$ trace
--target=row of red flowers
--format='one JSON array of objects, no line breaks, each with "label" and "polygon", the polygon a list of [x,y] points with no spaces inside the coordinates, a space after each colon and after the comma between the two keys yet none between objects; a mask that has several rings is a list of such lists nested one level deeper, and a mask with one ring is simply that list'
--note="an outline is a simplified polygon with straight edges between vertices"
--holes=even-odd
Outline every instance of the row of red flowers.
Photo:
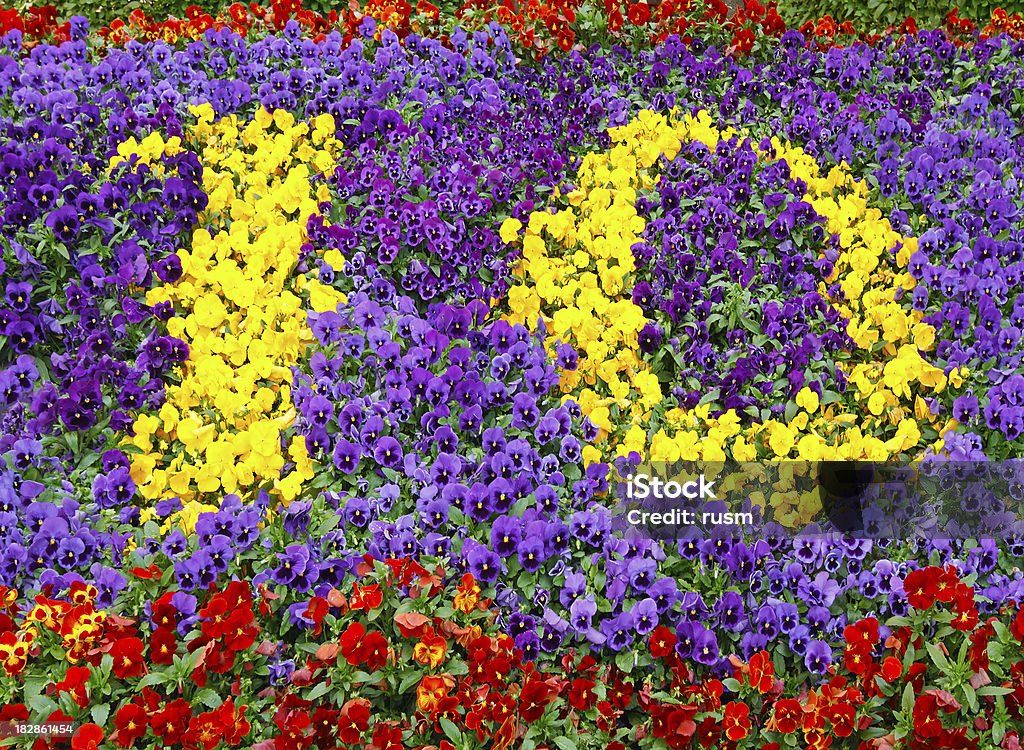
[{"label": "row of red flowers", "polygon": [[[835,739],[854,739],[863,750],[895,747],[1017,747],[1024,710],[1024,609],[979,621],[973,587],[951,567],[920,569],[905,578],[912,613],[883,624],[871,616],[846,627],[844,660],[832,666],[823,684],[784,684],[768,650],[755,653],[747,664],[733,657],[734,675],[724,680],[702,678],[696,665],[678,657],[676,632],[660,626],[649,637],[649,650],[602,666],[590,655],[569,652],[557,673],[540,672],[496,625],[494,611],[471,574],[453,575],[406,560],[365,559],[357,582],[288,608],[287,593],[235,580],[211,587],[191,618],[176,604],[160,569],[132,570],[148,605],[133,613],[102,612],[94,608],[95,587],[77,583],[63,596],[39,595],[30,609],[19,611],[13,591],[0,588],[0,697],[8,696],[0,721],[75,721],[79,727],[70,742],[72,750],[90,750],[105,742],[118,747],[175,747],[209,750],[222,744],[269,750],[356,747],[382,749],[474,746],[603,747],[614,750],[661,741],[670,748],[736,746],[756,741],[776,749],[798,738],[809,748],[829,748]],[[272,733],[256,737],[246,715],[273,715]],[[68,746],[48,737],[35,741],[35,750]]]},{"label": "row of red flowers", "polygon": [[[442,20],[439,8],[428,0],[368,0],[322,14],[302,7],[301,0],[271,0],[267,5],[234,3],[214,15],[195,5],[188,8],[184,18],[154,19],[138,9],[99,32],[107,43],[122,44],[131,39],[172,41],[197,38],[209,29],[228,28],[244,36],[280,31],[292,19],[312,38],[323,39],[330,30],[340,30],[347,40],[357,36],[365,18],[373,19],[380,29],[390,28],[401,38],[410,33],[444,35],[453,23],[469,29],[484,27],[493,20],[503,25],[523,49],[540,56],[556,48],[568,50],[578,43],[596,41],[594,26],[618,42],[633,38],[645,42],[657,42],[674,33],[688,39],[701,34],[724,39],[734,54],[749,54],[758,38],[777,38],[787,30],[774,1],[764,5],[758,0],[748,0],[732,13],[723,0],[606,0],[595,6],[576,0],[466,0],[449,19]],[[29,43],[50,39],[61,42],[72,37],[71,21],[60,21],[54,5],[19,11],[0,8],[0,34],[17,28]],[[997,9],[983,27],[963,17],[955,9],[947,16],[945,30],[954,39],[968,39],[980,33],[983,38],[1004,33],[1024,39],[1024,16]],[[819,46],[846,45],[857,41],[874,43],[884,35],[859,33],[850,22],[838,22],[828,15],[816,21],[808,21],[798,29]],[[899,34],[917,33],[917,26],[912,17],[885,32]]]}]

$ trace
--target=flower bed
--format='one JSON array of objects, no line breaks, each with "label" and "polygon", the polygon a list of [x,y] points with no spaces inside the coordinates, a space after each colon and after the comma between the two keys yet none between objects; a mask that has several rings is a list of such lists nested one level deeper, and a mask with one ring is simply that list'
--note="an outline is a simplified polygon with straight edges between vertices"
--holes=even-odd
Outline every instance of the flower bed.
[{"label": "flower bed", "polygon": [[[935,462],[1014,468],[1024,437],[1022,166],[1023,48],[1010,15],[997,13],[983,33],[951,16],[942,31],[903,26],[850,47],[854,30],[823,23],[788,32],[755,2],[734,16],[661,4],[657,9],[576,6],[466,6],[449,19],[432,6],[366,8],[330,18],[280,4],[157,22],[137,15],[98,34],[48,13],[2,16],[0,255],[0,747],[364,748],[1017,747],[1024,722],[1024,535],[939,534],[919,540],[836,534],[797,537],[791,531],[821,516],[820,499],[795,494],[774,507],[777,526],[669,540],[623,533],[616,522],[617,478],[650,461]],[[622,45],[572,49],[601,18]],[[985,519],[1007,504],[968,492],[969,512]],[[25,738],[38,724],[73,730]]]}]

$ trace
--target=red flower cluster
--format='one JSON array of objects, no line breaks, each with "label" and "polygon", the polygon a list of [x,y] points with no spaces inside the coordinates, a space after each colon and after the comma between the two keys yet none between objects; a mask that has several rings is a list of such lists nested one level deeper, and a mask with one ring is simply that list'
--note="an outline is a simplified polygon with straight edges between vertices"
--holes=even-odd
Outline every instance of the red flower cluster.
[{"label": "red flower cluster", "polygon": [[847,626],[844,630],[844,638],[847,644],[844,653],[845,666],[852,674],[860,676],[869,671],[875,664],[872,653],[879,640],[879,623],[874,617],[863,619],[854,624]]},{"label": "red flower cluster", "polygon": [[[717,747],[721,743],[723,731],[730,731],[736,736],[745,725],[749,710],[745,714],[739,703],[728,709],[728,721],[724,722],[708,715],[698,721],[698,714],[716,713],[722,711],[721,698],[724,692],[724,684],[715,678],[698,683],[688,679],[684,686],[676,673],[672,692],[678,691],[679,702],[661,703],[651,700],[645,688],[638,696],[639,705],[651,716],[650,734],[662,740],[672,749],[689,746],[694,737],[703,748]],[[678,658],[673,654],[671,659]]]},{"label": "red flower cluster", "polygon": [[1024,39],[1024,16],[1020,13],[1009,14],[1006,10],[999,8],[992,13],[990,22],[982,31],[983,39],[1005,33],[1017,40]]},{"label": "red flower cluster", "polygon": [[670,629],[664,626],[658,626],[651,634],[649,640],[649,647],[651,655],[658,659],[665,658],[674,652],[678,639],[677,635]]},{"label": "red flower cluster", "polygon": [[126,19],[118,19],[99,31],[99,35],[110,44],[123,44],[132,39],[151,41],[159,39],[172,43],[180,39],[194,40],[199,38],[209,29],[228,28],[244,37],[254,31],[279,32],[289,20],[294,19],[312,38],[338,26],[339,18],[337,11],[332,11],[326,16],[301,7],[299,0],[271,0],[267,6],[256,3],[245,4],[236,2],[215,16],[205,12],[199,6],[193,5],[186,9],[185,18],[154,19],[141,10],[132,11]]},{"label": "red flower cluster", "polygon": [[[363,19],[369,17],[377,22],[376,37],[387,27],[403,39],[410,33],[445,38],[446,21],[453,21],[468,29],[484,29],[492,20],[502,24],[518,44],[538,58],[558,48],[567,51],[581,40],[582,30],[576,20],[583,0],[465,0],[450,19],[442,19],[438,6],[426,0],[411,4],[405,0],[372,0],[323,14],[303,8],[300,0],[269,0],[268,5],[236,2],[214,16],[193,5],[186,10],[185,18],[154,19],[139,9],[98,32],[108,44],[123,44],[132,39],[174,41],[199,39],[208,29],[228,28],[240,34],[280,31],[288,20],[295,19],[310,38],[320,43],[331,29],[339,29],[347,42],[359,35]],[[787,30],[774,2],[747,1],[732,13],[723,0],[709,0],[698,5],[691,0],[602,0],[609,35],[619,40],[622,35],[639,31],[646,41],[657,42],[678,33],[688,44],[695,34],[710,38],[722,35],[730,53],[738,57],[749,53],[759,37],[778,37]],[[0,34],[16,28],[24,33],[27,47],[46,39],[60,43],[70,37],[70,22],[58,23],[56,7],[51,5],[20,11],[0,8]],[[809,21],[799,28],[814,46],[824,49],[858,42],[877,43],[884,35],[857,33],[852,24],[826,16],[816,21]],[[1024,39],[1024,17],[998,8],[980,34],[984,38],[1006,33],[1017,39]],[[978,27],[953,9],[946,18],[945,31],[954,44],[968,44],[978,33]],[[901,35],[918,33],[913,17],[887,30],[887,34]]]},{"label": "red flower cluster", "polygon": [[[974,591],[951,566],[923,568],[908,575],[903,587],[915,610],[884,625],[870,616],[845,627],[845,658],[832,666],[826,682],[785,685],[769,650],[757,652],[746,663],[732,656],[733,677],[701,680],[675,653],[676,634],[661,626],[648,636],[650,653],[629,654],[633,672],[569,651],[554,672],[542,672],[523,658],[510,636],[493,634],[494,618],[471,575],[454,576],[402,560],[371,561],[359,565],[360,579],[344,592],[334,589],[310,599],[300,620],[308,641],[293,643],[296,665],[269,682],[251,679],[288,660],[279,643],[257,640],[263,620],[279,621],[278,597],[262,587],[259,608],[249,583],[236,581],[210,591],[199,610],[194,638],[181,638],[191,652],[194,679],[183,685],[164,665],[178,652],[180,617],[167,594],[155,596],[144,628],[125,618],[102,612],[81,663],[68,666],[45,690],[75,715],[51,712],[50,720],[83,721],[96,700],[109,700],[112,709],[105,724],[82,724],[71,744],[77,750],[150,744],[191,750],[211,750],[220,742],[266,750],[360,747],[376,750],[400,750],[404,739],[415,747],[454,750],[453,731],[505,750],[531,732],[585,719],[609,750],[621,750],[647,740],[672,749],[731,747],[757,739],[762,750],[798,746],[819,750],[834,747],[880,750],[878,732],[901,724],[908,748],[972,748],[1001,721],[1007,729],[1024,721],[1024,608],[977,622]],[[46,653],[63,640],[62,624],[87,622],[71,614],[91,608],[96,589],[78,583],[65,599],[38,598],[23,616],[16,611],[14,593],[0,588],[0,624],[7,635],[30,618]],[[253,740],[244,713],[258,708],[271,712],[276,733]],[[17,704],[0,709],[0,720],[27,720],[27,707]],[[948,681],[958,659],[969,663],[971,674],[960,686]],[[135,576],[159,582],[160,570],[134,570]],[[109,664],[116,698],[111,694],[100,664]],[[1014,747],[1018,734],[1003,730],[1004,748]],[[925,641],[922,623],[937,622],[938,630]],[[255,702],[244,692],[261,683]]]},{"label": "red flower cluster", "polygon": [[760,694],[768,693],[774,689],[774,664],[769,653],[765,651],[760,651],[752,656],[749,663],[747,676],[750,684]]},{"label": "red flower cluster", "polygon": [[[97,593],[96,587],[74,581],[65,600],[37,596],[32,607],[24,614],[22,630],[16,630],[16,595],[12,590],[0,587],[0,652],[7,641],[36,631],[39,645],[47,640],[58,641],[69,662],[85,661],[87,665],[72,664],[46,691],[55,697],[66,693],[82,709],[90,707],[90,679],[105,659],[109,659],[111,676],[129,683],[148,674],[150,665],[171,664],[178,645],[175,632],[176,614],[168,593],[154,601],[151,613],[155,633],[151,636],[149,654],[134,620],[95,610],[93,603]],[[105,741],[126,749],[133,746],[151,730],[165,746],[180,745],[186,750],[210,750],[222,742],[238,746],[251,729],[244,717],[245,707],[236,708],[231,699],[212,710],[194,715],[192,702],[183,698],[168,699],[146,686],[113,714],[113,732],[108,735],[104,728],[90,722],[81,726],[71,740],[73,750],[92,750]],[[243,650],[252,645],[255,629],[248,585],[234,581],[224,592],[214,593],[203,612],[203,634],[189,644],[206,648],[205,659],[222,652],[211,648],[217,638],[230,650]],[[27,720],[29,714],[22,704],[7,707],[0,720]],[[49,721],[69,722],[74,718],[57,711],[47,717]],[[193,676],[199,685],[206,679],[201,665]],[[170,644],[164,649],[156,647],[162,642]]]},{"label": "red flower cluster", "polygon": [[350,624],[340,638],[339,647],[342,656],[351,666],[359,666],[364,665],[372,672],[382,668],[387,662],[390,650],[387,639],[378,631],[367,632],[364,626],[357,622]]},{"label": "red flower cluster", "polygon": [[23,12],[12,8],[0,8],[0,36],[14,30],[20,31],[23,35],[23,43],[26,47],[30,47],[42,41],[49,40],[59,44],[70,39],[70,22],[58,23],[58,11],[54,5],[47,5],[25,8]]},{"label": "red flower cluster", "polygon": [[[434,604],[475,619],[494,620],[471,573],[462,575],[457,588],[446,590],[444,570],[430,571],[414,561],[388,559],[382,563],[367,557],[356,569],[362,580],[353,584],[347,595],[336,589],[311,599],[303,615],[313,621],[312,633],[319,635],[329,612],[342,631],[337,640],[318,646],[313,657],[292,672],[286,684],[273,691],[277,710],[273,719],[280,733],[271,740],[257,745],[260,750],[295,750],[308,747],[332,748],[342,744],[386,750],[401,749],[403,732],[412,728],[417,734],[443,736],[442,718],[483,741],[494,737],[494,747],[506,748],[518,737],[521,723],[536,720],[553,700],[565,691],[567,682],[536,672],[530,664],[524,666],[510,636],[486,636],[478,625],[463,625],[451,619],[409,611],[396,612],[390,617],[381,617],[381,612],[418,598],[446,597]],[[388,684],[387,664],[394,664],[399,653],[407,656],[406,674],[397,693],[414,692],[415,713],[407,722],[397,723],[383,717],[381,703],[371,695]],[[340,709],[321,700],[329,686],[357,692]],[[581,706],[588,702],[586,685],[577,683],[573,698]],[[440,671],[449,658],[458,659],[460,675]],[[256,649],[257,653],[273,656],[279,647],[266,641]],[[295,689],[309,689],[316,698],[306,700]],[[274,612],[260,610],[263,617],[272,617]],[[401,639],[413,640],[411,650]],[[388,705],[397,696],[381,699]],[[457,645],[465,651],[455,654]]]},{"label": "red flower cluster", "polygon": [[799,27],[799,31],[810,40],[814,40],[817,46],[824,48],[835,46],[842,46],[842,38],[847,37],[853,39],[857,35],[852,22],[846,21],[838,24],[831,15],[826,15],[815,21],[809,20]]},{"label": "red flower cluster", "polygon": [[[77,662],[86,658],[97,661],[95,646],[102,639],[107,616],[94,608],[93,602],[97,592],[95,586],[74,582],[67,597],[71,600],[49,598],[41,594],[35,597],[33,606],[21,617],[16,604],[16,592],[0,585],[0,664],[8,676],[18,675],[27,666],[29,654],[39,652],[39,642],[56,636],[68,662]],[[113,625],[118,625],[116,618]]]},{"label": "red flower cluster", "polygon": [[[869,34],[858,32],[851,21],[839,23],[832,16],[826,15],[819,19],[806,21],[799,29],[818,49],[846,46],[856,43],[877,44],[886,36],[896,37],[917,34],[920,28],[912,15],[899,24],[889,27],[884,34]],[[1005,33],[1017,40],[1024,39],[1024,17],[1020,13],[1010,14],[1001,7],[993,11],[989,22],[980,32],[980,38],[986,39]],[[950,41],[958,46],[965,46],[973,43],[979,35],[978,25],[971,20],[960,16],[959,9],[955,8],[946,15],[943,30]]]},{"label": "red flower cluster", "polygon": [[[954,713],[960,708],[960,704],[946,691],[930,690],[916,697],[912,714],[915,732],[920,738],[942,741],[947,733],[944,728],[939,714],[940,710],[945,713]],[[943,743],[939,747],[949,747],[950,745]]]},{"label": "red flower cluster", "polygon": [[650,715],[652,723],[651,732],[654,737],[664,740],[668,747],[674,750],[688,746],[697,731],[697,725],[694,719],[697,713],[697,707],[692,705],[680,705],[660,704],[652,707]]},{"label": "red flower cluster", "polygon": [[777,4],[771,1],[766,7],[756,0],[746,0],[744,7],[736,11],[726,24],[727,28],[733,32],[732,41],[729,50],[732,55],[743,56],[751,52],[756,38],[761,37],[778,38],[787,30],[784,22],[777,12]]},{"label": "red flower cluster", "polygon": [[177,613],[171,602],[172,592],[167,592],[152,603],[152,622],[155,628],[150,638],[150,658],[154,664],[167,665],[173,663],[173,659],[177,651],[177,635],[176,631]]},{"label": "red flower cluster", "polygon": [[[445,627],[443,623],[438,628],[440,632],[450,632],[465,647],[469,673],[459,680],[450,673],[423,676],[417,688],[417,708],[423,721],[435,723],[443,716],[462,724],[482,741],[493,735],[496,747],[505,748],[516,738],[519,719],[528,724],[538,721],[555,698],[567,688],[570,702],[577,707],[593,705],[595,681],[579,678],[569,686],[569,679],[559,679],[536,671],[531,664],[523,664],[511,638],[507,636],[487,636],[470,629]],[[394,619],[403,618],[402,631],[421,639],[418,646],[440,637],[432,627],[424,630],[410,629],[411,623],[401,614]]]},{"label": "red flower cluster", "polygon": [[640,2],[629,2],[624,16],[618,0],[605,0],[605,10],[609,20],[609,29],[615,32],[623,29],[626,21],[636,27],[651,27],[651,41],[657,43],[676,33],[689,43],[694,35],[715,36],[716,29],[725,34],[729,53],[735,56],[743,56],[751,51],[757,38],[781,36],[787,29],[778,11],[776,2],[762,3],[758,0],[745,0],[744,4],[730,13],[730,8],[721,0],[713,0],[700,4],[700,11],[691,0],[662,0],[656,3]]},{"label": "red flower cluster", "polygon": [[241,581],[231,581],[224,591],[214,593],[204,608],[200,609],[201,635],[188,643],[190,653],[203,649],[203,654],[191,678],[201,687],[205,685],[209,671],[222,674],[232,669],[237,654],[250,648],[261,631],[255,620],[252,592],[249,583]]},{"label": "red flower cluster", "polygon": [[909,604],[919,610],[928,610],[938,602],[951,605],[954,616],[951,627],[963,631],[973,630],[979,619],[975,601],[973,588],[961,582],[955,568],[948,566],[944,568],[928,567],[909,572],[904,582],[904,588]]},{"label": "red flower cluster", "polygon": [[821,748],[829,747],[833,738],[849,737],[857,727],[856,720],[857,708],[864,700],[863,694],[858,688],[848,685],[844,677],[836,676],[816,690],[811,690],[803,700],[785,699],[776,702],[771,726],[783,733],[802,731],[808,747]]},{"label": "red flower cluster", "polygon": [[129,748],[145,736],[150,727],[164,746],[180,745],[186,750],[211,750],[223,741],[230,746],[238,746],[249,733],[251,726],[244,716],[246,707],[236,708],[231,698],[210,711],[194,714],[190,702],[181,698],[166,703],[159,694],[148,688],[143,688],[141,694],[132,701],[122,706],[115,714],[114,723],[115,730],[107,740],[123,748]]}]

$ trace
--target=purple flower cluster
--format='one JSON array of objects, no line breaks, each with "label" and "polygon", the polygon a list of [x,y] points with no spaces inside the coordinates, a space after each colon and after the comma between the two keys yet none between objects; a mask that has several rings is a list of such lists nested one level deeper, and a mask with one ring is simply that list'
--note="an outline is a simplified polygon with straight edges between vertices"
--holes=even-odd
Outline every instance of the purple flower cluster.
[{"label": "purple flower cluster", "polygon": [[[117,528],[101,530],[88,506],[83,506],[69,496],[70,485],[64,488],[66,495],[62,502],[46,500],[47,487],[38,481],[25,479],[21,474],[0,465],[0,575],[7,585],[18,585],[27,580],[35,580],[39,586],[51,586],[61,591],[75,581],[88,581],[97,586],[101,606],[110,606],[127,584],[119,570],[123,566],[126,544],[131,535]],[[16,459],[28,455],[41,462],[39,442],[22,440],[14,448]],[[103,455],[104,462],[124,461],[118,451],[109,451]]]},{"label": "purple flower cluster", "polygon": [[[80,432],[107,426],[122,431],[131,425],[133,411],[159,402],[164,372],[187,357],[187,348],[179,341],[146,333],[153,324],[139,325],[161,314],[136,301],[134,291],[162,280],[173,280],[181,268],[172,254],[195,223],[207,199],[198,183],[201,166],[189,151],[166,159],[167,178],[159,177],[145,164],[120,167],[106,179],[107,151],[122,138],[163,127],[167,116],[139,117],[123,106],[124,117],[111,116],[101,125],[101,110],[94,104],[80,104],[74,92],[63,88],[43,95],[26,81],[9,95],[32,115],[3,124],[7,137],[0,149],[4,188],[0,188],[0,229],[7,248],[0,262],[4,295],[0,304],[0,329],[9,345],[0,349],[0,398],[4,405],[4,451],[20,436],[36,438],[57,431]],[[117,132],[107,132],[117,118],[122,121]],[[73,454],[87,445],[66,446]]]},{"label": "purple flower cluster", "polygon": [[717,411],[733,410],[755,420],[779,416],[796,392],[807,385],[821,396],[825,388],[842,391],[845,383],[833,365],[852,344],[845,332],[845,321],[818,291],[822,279],[830,275],[839,249],[828,245],[820,258],[817,249],[825,242],[823,220],[803,198],[807,187],[791,177],[786,161],[762,162],[748,140],[721,141],[714,154],[701,142],[689,143],[672,162],[665,163],[658,189],[651,198],[640,198],[638,207],[648,220],[642,242],[633,247],[638,274],[631,298],[653,322],[640,334],[640,350],[650,357],[653,370],[674,387],[675,394],[686,409],[709,401]]},{"label": "purple flower cluster", "polygon": [[[606,58],[586,59],[575,53],[565,61],[549,63],[541,74],[508,63],[504,36],[488,51],[487,35],[479,31],[470,38],[456,35],[450,51],[435,40],[414,39],[404,47],[387,43],[377,49],[372,62],[364,61],[358,41],[345,56],[345,68],[325,85],[333,98],[326,110],[345,122],[340,131],[346,141],[355,144],[341,159],[332,181],[340,201],[329,212],[331,243],[347,256],[360,252],[363,263],[401,281],[403,291],[426,302],[500,298],[508,286],[509,269],[516,261],[498,235],[498,227],[508,214],[524,220],[575,165],[573,151],[600,133],[603,125],[624,123],[625,100],[597,87],[620,77]],[[346,91],[363,80],[369,97]],[[333,280],[333,269],[319,265],[321,281]],[[396,102],[393,109],[383,109],[388,100]]]},{"label": "purple flower cluster", "polygon": [[0,452],[5,460],[1,526],[3,579],[11,585],[68,583],[84,574],[100,585],[103,601],[110,603],[124,584],[117,571],[139,510],[132,508],[135,492],[125,455],[104,449],[113,434],[130,430],[136,412],[161,405],[165,376],[189,355],[184,343],[153,330],[171,309],[151,309],[139,302],[140,290],[178,278],[182,269],[175,254],[189,235],[206,203],[198,157],[187,151],[162,159],[157,169],[134,160],[108,172],[109,159],[119,142],[158,131],[166,137],[182,133],[171,106],[161,105],[139,115],[123,79],[106,63],[83,67],[86,45],[78,40],[56,48],[44,46],[0,56],[0,96],[5,104],[0,124],[5,137],[0,145],[0,233],[3,239],[0,274]]}]

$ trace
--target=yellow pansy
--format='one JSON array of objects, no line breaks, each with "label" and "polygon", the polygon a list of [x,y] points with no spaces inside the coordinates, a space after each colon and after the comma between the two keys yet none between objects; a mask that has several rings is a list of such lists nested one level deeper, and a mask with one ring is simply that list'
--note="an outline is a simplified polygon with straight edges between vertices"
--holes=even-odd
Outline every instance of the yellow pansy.
[{"label": "yellow pansy", "polygon": [[[341,146],[334,138],[334,118],[322,114],[309,125],[285,111],[258,111],[249,123],[230,116],[216,120],[208,104],[193,108],[197,122],[185,138],[162,141],[156,132],[140,142],[130,139],[118,147],[111,168],[137,154],[146,162],[187,146],[196,150],[203,165],[203,187],[209,198],[202,227],[194,231],[190,249],[179,251],[183,272],[181,280],[149,291],[146,302],[168,301],[185,312],[168,325],[168,331],[189,343],[189,359],[180,367],[178,384],[168,386],[166,403],[157,417],[141,415],[136,419],[133,443],[145,452],[132,455],[132,471],[145,498],[155,500],[177,495],[188,505],[206,503],[223,490],[247,497],[268,481],[284,503],[294,498],[312,472],[305,454],[288,477],[279,476],[285,462],[279,434],[295,418],[290,403],[291,367],[300,361],[314,337],[307,326],[303,295],[316,313],[334,309],[345,297],[314,279],[308,283],[294,272],[308,222],[323,195],[322,187],[311,186],[311,175],[331,169]],[[154,451],[156,437],[164,444],[180,443],[178,463],[164,467],[163,451]],[[324,260],[338,270],[344,264],[339,252],[331,251]],[[184,526],[195,522],[189,510],[179,517]]]},{"label": "yellow pansy", "polygon": [[818,409],[820,402],[818,394],[809,388],[804,387],[799,391],[795,399],[796,405],[803,409],[809,414],[814,414]]}]

